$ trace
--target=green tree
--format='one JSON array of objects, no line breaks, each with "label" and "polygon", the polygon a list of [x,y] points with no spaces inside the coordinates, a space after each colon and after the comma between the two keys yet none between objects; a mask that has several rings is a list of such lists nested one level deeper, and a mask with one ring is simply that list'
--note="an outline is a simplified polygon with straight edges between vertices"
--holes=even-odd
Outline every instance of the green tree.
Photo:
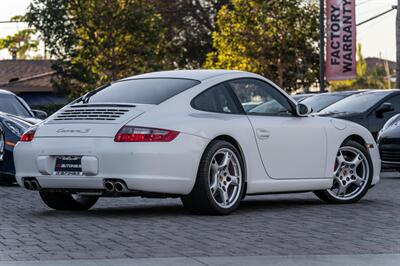
[{"label": "green tree", "polygon": [[358,43],[357,50],[357,77],[353,80],[349,80],[333,81],[329,82],[329,89],[332,91],[353,90],[368,89],[383,89],[387,88],[387,80],[385,80],[387,75],[383,65],[374,67],[372,70],[368,71],[366,61],[362,53],[362,45]]},{"label": "green tree", "polygon": [[[36,30],[32,29],[25,29],[19,31],[13,35],[10,35],[0,39],[0,50],[4,49],[8,50],[11,55],[15,51],[18,59],[27,59],[29,51],[37,51],[38,49],[39,41],[32,38],[36,34]],[[21,21],[25,18],[22,16],[16,16],[12,18],[11,17],[11,21]]]},{"label": "green tree", "polygon": [[216,31],[215,18],[217,13],[223,5],[229,4],[231,0],[149,0],[161,15],[166,29],[164,46],[165,45],[168,52],[168,58],[175,67],[184,68],[198,68],[202,66],[206,59],[206,55],[211,51],[212,45],[212,32]]},{"label": "green tree", "polygon": [[307,87],[317,81],[319,60],[318,55],[318,7],[314,1],[292,0],[269,1],[259,0],[232,0],[232,4],[223,6],[217,16],[217,31],[213,33],[213,45],[214,51],[208,54],[207,61],[204,67],[211,68],[220,68],[246,70],[261,74],[269,78],[288,91],[302,87]]},{"label": "green tree", "polygon": [[165,50],[162,45],[165,33],[161,16],[147,0],[88,0],[84,1],[76,0],[34,0],[28,9],[26,16],[29,23],[37,29],[46,44],[48,50],[52,56],[58,59],[54,66],[59,74],[58,78],[53,81],[59,90],[66,90],[72,98],[100,85],[133,74],[157,70],[169,67],[165,57]]}]

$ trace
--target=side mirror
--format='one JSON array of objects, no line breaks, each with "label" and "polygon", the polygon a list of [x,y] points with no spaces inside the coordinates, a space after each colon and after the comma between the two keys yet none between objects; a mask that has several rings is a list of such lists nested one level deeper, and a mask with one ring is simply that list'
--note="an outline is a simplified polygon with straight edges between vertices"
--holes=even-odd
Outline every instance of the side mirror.
[{"label": "side mirror", "polygon": [[384,113],[394,111],[394,108],[392,104],[388,102],[386,102],[384,103],[376,109],[375,113],[378,118],[382,118]]},{"label": "side mirror", "polygon": [[299,102],[296,106],[296,111],[298,116],[305,116],[309,115],[312,111],[311,107],[308,106],[308,105],[300,103]]},{"label": "side mirror", "polygon": [[43,120],[47,118],[47,116],[48,116],[46,112],[39,110],[32,110],[33,113],[36,118],[41,119]]}]

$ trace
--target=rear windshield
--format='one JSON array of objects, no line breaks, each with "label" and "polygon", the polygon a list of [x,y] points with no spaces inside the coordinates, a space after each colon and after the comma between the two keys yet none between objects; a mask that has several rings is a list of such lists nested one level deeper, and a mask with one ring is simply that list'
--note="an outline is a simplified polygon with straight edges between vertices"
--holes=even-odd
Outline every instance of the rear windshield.
[{"label": "rear windshield", "polygon": [[156,78],[151,79],[137,79],[121,81],[111,84],[103,88],[96,92],[89,93],[87,97],[82,100],[88,103],[126,103],[149,104],[154,104],[156,105],[200,83],[199,81],[190,79]]}]

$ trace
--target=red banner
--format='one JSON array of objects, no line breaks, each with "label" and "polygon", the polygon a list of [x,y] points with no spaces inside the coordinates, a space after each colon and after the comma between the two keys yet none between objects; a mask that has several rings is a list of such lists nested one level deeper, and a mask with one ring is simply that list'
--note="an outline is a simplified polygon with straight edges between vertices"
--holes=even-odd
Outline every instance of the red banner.
[{"label": "red banner", "polygon": [[341,80],[352,79],[356,77],[356,35],[355,12],[355,0],[326,0],[327,4],[326,6],[327,12],[327,34],[326,51],[327,55],[326,62],[326,76],[327,80]]}]

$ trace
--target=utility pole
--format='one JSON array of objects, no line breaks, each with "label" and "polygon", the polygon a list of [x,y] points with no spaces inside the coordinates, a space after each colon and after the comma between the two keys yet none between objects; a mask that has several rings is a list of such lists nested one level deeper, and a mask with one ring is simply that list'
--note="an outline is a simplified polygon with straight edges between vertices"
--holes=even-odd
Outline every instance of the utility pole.
[{"label": "utility pole", "polygon": [[324,21],[325,11],[325,6],[324,4],[325,0],[320,0],[320,11],[319,15],[320,29],[320,42],[319,46],[320,50],[320,75],[319,79],[320,87],[320,91],[321,93],[325,91],[325,25]]},{"label": "utility pole", "polygon": [[400,0],[398,0],[397,10],[396,21],[396,88],[400,88]]}]

